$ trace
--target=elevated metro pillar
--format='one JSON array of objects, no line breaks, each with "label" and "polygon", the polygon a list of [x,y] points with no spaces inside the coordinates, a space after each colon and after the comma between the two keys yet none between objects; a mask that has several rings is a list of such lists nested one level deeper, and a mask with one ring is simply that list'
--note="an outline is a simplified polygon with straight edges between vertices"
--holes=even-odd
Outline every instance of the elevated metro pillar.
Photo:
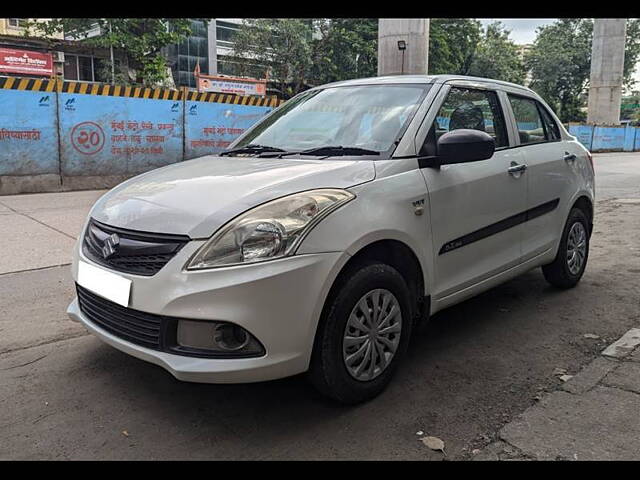
[{"label": "elevated metro pillar", "polygon": [[626,19],[615,18],[617,19],[595,19],[592,44],[590,83],[588,98],[588,107],[587,122],[591,124],[610,125],[619,125],[623,78],[624,57],[625,53]]},{"label": "elevated metro pillar", "polygon": [[[378,75],[426,74],[428,69],[429,23],[429,19],[411,18],[413,19],[379,19],[378,38]],[[399,41],[404,42],[405,49],[401,50],[398,45]]]}]

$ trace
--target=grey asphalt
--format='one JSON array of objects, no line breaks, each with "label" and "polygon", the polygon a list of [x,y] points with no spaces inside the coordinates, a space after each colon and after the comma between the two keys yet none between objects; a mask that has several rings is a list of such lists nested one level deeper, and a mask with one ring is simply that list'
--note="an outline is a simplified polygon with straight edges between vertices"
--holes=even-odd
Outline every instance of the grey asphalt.
[{"label": "grey asphalt", "polygon": [[[165,371],[110,348],[67,319],[64,310],[74,295],[68,268],[69,252],[90,206],[102,192],[76,192],[0,197],[0,227],[3,233],[3,254],[0,258],[0,459],[467,459],[504,445],[503,430],[555,395],[573,395],[554,372],[559,368],[574,376],[601,357],[603,348],[640,323],[637,291],[640,268],[640,202],[640,154],[596,154],[598,200],[595,227],[587,272],[578,287],[567,292],[549,288],[538,269],[438,314],[415,334],[405,361],[390,387],[376,400],[354,407],[338,406],[318,396],[301,376],[272,382],[246,385],[208,385],[180,383]],[[444,440],[446,455],[430,450],[419,441],[418,431]],[[597,384],[597,389],[613,389],[609,383]],[[584,338],[588,332],[599,338]]]}]

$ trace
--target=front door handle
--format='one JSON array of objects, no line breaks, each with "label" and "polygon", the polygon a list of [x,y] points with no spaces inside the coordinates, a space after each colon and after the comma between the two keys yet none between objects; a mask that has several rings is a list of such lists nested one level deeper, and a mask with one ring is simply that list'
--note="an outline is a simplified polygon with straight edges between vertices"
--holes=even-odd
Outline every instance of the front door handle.
[{"label": "front door handle", "polygon": [[567,162],[569,163],[573,163],[576,159],[576,155],[568,152],[565,152],[563,159]]},{"label": "front door handle", "polygon": [[527,168],[527,165],[523,164],[517,164],[513,161],[511,165],[508,169],[508,173],[512,175],[514,175],[525,172]]}]

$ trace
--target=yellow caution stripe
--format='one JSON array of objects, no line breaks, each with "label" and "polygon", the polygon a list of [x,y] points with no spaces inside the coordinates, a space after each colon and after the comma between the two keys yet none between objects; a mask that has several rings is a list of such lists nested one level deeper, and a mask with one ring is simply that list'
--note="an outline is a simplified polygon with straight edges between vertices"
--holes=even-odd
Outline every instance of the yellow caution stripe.
[{"label": "yellow caution stripe", "polygon": [[218,103],[227,103],[241,105],[277,107],[283,102],[275,96],[266,97],[250,96],[242,96],[233,94],[229,94],[209,92],[188,91],[186,98],[189,101],[213,102]]},{"label": "yellow caution stripe", "polygon": [[189,91],[185,89],[177,90],[157,88],[115,85],[85,82],[67,81],[56,79],[41,79],[14,77],[0,77],[0,89],[5,89],[50,92],[56,91],[62,93],[139,98],[170,100],[174,101],[185,99],[191,101],[226,103],[240,105],[271,107],[277,107],[285,102],[276,96],[245,96],[221,93]]},{"label": "yellow caution stripe", "polygon": [[82,94],[88,94],[106,96],[153,99],[174,100],[182,100],[182,91],[176,90],[158,88],[140,87],[133,87],[118,85],[100,84],[84,82],[64,81],[59,91],[63,93]]},{"label": "yellow caution stripe", "polygon": [[22,90],[31,91],[51,92],[55,90],[55,81],[56,80],[13,77],[0,77],[0,89]]}]

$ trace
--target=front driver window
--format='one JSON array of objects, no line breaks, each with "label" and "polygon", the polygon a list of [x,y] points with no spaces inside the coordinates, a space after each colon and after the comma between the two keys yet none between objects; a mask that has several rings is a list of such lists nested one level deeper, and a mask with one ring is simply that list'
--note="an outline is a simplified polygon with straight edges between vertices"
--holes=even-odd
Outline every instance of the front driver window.
[{"label": "front driver window", "polygon": [[436,140],[445,133],[458,129],[473,129],[486,132],[495,139],[496,148],[508,145],[507,136],[502,114],[496,93],[491,91],[456,88],[452,88],[438,113],[434,123]]}]

